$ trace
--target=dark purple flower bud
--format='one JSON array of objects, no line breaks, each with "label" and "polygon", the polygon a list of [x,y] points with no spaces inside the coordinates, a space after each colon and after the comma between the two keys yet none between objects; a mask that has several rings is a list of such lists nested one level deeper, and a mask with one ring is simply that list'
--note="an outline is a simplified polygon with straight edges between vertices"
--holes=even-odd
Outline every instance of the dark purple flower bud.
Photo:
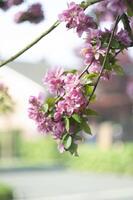
[{"label": "dark purple flower bud", "polygon": [[40,3],[36,3],[34,4],[33,4],[28,8],[27,13],[29,17],[28,20],[33,23],[38,23],[44,19],[44,13],[43,15],[42,5]]},{"label": "dark purple flower bud", "polygon": [[14,5],[18,5],[24,2],[24,0],[8,0],[7,3],[8,6],[10,7]]},{"label": "dark purple flower bud", "polygon": [[20,23],[26,21],[28,21],[32,23],[38,23],[44,19],[44,16],[41,4],[39,3],[35,3],[37,4],[32,4],[28,9],[27,11],[23,11],[16,13],[14,20],[16,23]]},{"label": "dark purple flower bud", "polygon": [[0,8],[5,11],[9,8],[6,1],[0,1]]},{"label": "dark purple flower bud", "polygon": [[14,17],[14,21],[17,23],[19,23],[23,22],[27,20],[27,17],[26,12],[22,11],[21,11],[17,13],[16,13]]}]

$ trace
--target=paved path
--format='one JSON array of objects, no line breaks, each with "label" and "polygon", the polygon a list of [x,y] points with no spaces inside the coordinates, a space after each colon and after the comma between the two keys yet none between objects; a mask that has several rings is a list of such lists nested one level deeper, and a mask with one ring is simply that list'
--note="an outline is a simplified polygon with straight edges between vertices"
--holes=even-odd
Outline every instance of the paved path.
[{"label": "paved path", "polygon": [[15,190],[18,197],[17,200],[133,200],[133,177],[109,175],[101,175],[97,174],[83,173],[67,171],[60,171],[38,171],[4,172],[0,172],[0,181],[10,184]]}]

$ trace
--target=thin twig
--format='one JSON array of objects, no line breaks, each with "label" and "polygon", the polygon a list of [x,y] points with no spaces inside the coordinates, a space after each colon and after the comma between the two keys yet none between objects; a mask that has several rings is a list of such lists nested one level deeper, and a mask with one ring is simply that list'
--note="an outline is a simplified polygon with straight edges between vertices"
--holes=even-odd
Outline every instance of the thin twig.
[{"label": "thin twig", "polygon": [[[12,56],[8,59],[1,63],[0,66],[1,67],[13,61],[24,53],[37,43],[43,38],[55,29],[60,23],[58,20],[44,32],[29,44],[17,53],[16,54]],[[84,5],[84,9],[85,9],[90,6],[101,1],[104,1],[102,0],[87,0],[83,2],[80,4],[82,7],[82,3]]]},{"label": "thin twig", "polygon": [[125,29],[128,33],[129,36],[132,40],[131,45],[130,43],[131,48],[133,45],[133,36],[132,29],[131,29],[129,20],[127,15],[124,13],[122,16],[122,21]]},{"label": "thin twig", "polygon": [[79,80],[84,74],[85,73],[87,72],[89,68],[92,64],[94,60],[94,57],[92,60],[85,68],[81,73],[79,76]]},{"label": "thin twig", "polygon": [[87,105],[88,106],[94,94],[98,84],[105,68],[105,66],[109,52],[110,51],[111,43],[113,39],[117,26],[121,17],[119,15],[116,19],[112,32],[110,37],[106,53],[105,58],[104,58],[101,71],[98,77],[92,92],[89,98]]},{"label": "thin twig", "polygon": [[8,63],[9,63],[17,58],[33,46],[37,43],[44,37],[47,35],[59,25],[61,23],[58,21],[57,20],[54,24],[43,33],[32,42],[21,50],[16,54],[0,64],[0,68],[1,67],[7,64]]}]

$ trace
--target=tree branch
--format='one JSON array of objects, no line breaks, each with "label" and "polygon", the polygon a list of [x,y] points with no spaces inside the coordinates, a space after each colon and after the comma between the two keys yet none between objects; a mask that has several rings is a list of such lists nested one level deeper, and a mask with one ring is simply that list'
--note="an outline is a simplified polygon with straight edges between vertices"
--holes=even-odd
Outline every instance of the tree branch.
[{"label": "tree branch", "polygon": [[[53,25],[44,32],[38,37],[33,41],[21,50],[19,52],[12,56],[8,59],[1,63],[0,62],[0,67],[1,67],[13,61],[24,53],[37,43],[43,38],[55,29],[55,28],[61,23],[57,20]],[[90,6],[101,1],[104,1],[102,0],[85,0],[87,1],[83,1],[80,5],[85,9],[89,6]],[[84,8],[83,6],[84,4]]]},{"label": "tree branch", "polygon": [[59,25],[61,23],[58,21],[57,20],[54,24],[43,33],[32,42],[24,48],[21,50],[16,54],[0,64],[0,68],[1,67],[9,63],[17,58],[33,46],[37,43],[44,37],[47,35]]},{"label": "tree branch", "polygon": [[94,60],[94,57],[92,60],[85,68],[81,73],[79,76],[79,80],[84,74],[85,73],[87,72],[89,68],[92,64]]},{"label": "tree branch", "polygon": [[106,53],[105,58],[104,58],[101,71],[98,77],[92,92],[89,98],[87,105],[88,106],[94,94],[98,84],[105,68],[105,66],[109,52],[110,51],[111,43],[113,39],[117,26],[121,18],[119,15],[116,19],[112,32],[112,33],[110,37]]}]

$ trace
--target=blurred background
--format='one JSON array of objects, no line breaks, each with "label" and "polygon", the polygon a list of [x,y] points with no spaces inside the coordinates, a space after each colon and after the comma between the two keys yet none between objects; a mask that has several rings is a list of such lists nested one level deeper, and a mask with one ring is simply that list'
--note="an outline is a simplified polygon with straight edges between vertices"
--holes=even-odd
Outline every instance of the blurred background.
[{"label": "blurred background", "polygon": [[[37,95],[41,90],[47,94],[47,89],[43,87],[41,80],[48,69],[58,66],[62,66],[66,69],[75,68],[81,69],[83,62],[79,52],[80,48],[83,43],[72,30],[66,31],[65,26],[61,24],[58,28],[51,33],[45,38],[15,61],[0,69],[0,78],[2,83],[8,88],[6,100],[3,111],[2,105],[3,97],[0,93],[0,100],[1,104],[0,111],[0,183],[0,200],[9,200],[13,199],[12,191],[13,189],[14,199],[25,199],[29,200],[54,199],[93,200],[97,199],[102,200],[110,199],[133,200],[133,56],[132,49],[119,56],[120,63],[122,64],[125,72],[124,76],[114,76],[107,82],[101,82],[97,90],[97,100],[92,107],[99,112],[99,116],[90,118],[90,125],[92,129],[93,136],[87,136],[84,144],[79,145],[79,157],[73,157],[67,153],[63,154],[58,153],[57,147],[55,143],[52,139],[37,132],[34,122],[29,119],[27,111],[28,107],[28,100],[30,95]],[[11,56],[27,44],[44,31],[57,19],[57,15],[66,7],[66,1],[57,1],[47,0],[30,1],[30,0],[19,6],[13,6],[7,13],[0,9],[0,22],[1,26],[0,43],[0,59],[4,60]],[[41,2],[43,7],[45,18],[41,23],[35,25],[28,22],[20,24],[16,24],[13,20],[14,13],[19,10],[24,9],[33,2]],[[110,26],[111,22],[104,22],[100,26]],[[7,197],[4,197],[3,193],[7,193]]]}]

